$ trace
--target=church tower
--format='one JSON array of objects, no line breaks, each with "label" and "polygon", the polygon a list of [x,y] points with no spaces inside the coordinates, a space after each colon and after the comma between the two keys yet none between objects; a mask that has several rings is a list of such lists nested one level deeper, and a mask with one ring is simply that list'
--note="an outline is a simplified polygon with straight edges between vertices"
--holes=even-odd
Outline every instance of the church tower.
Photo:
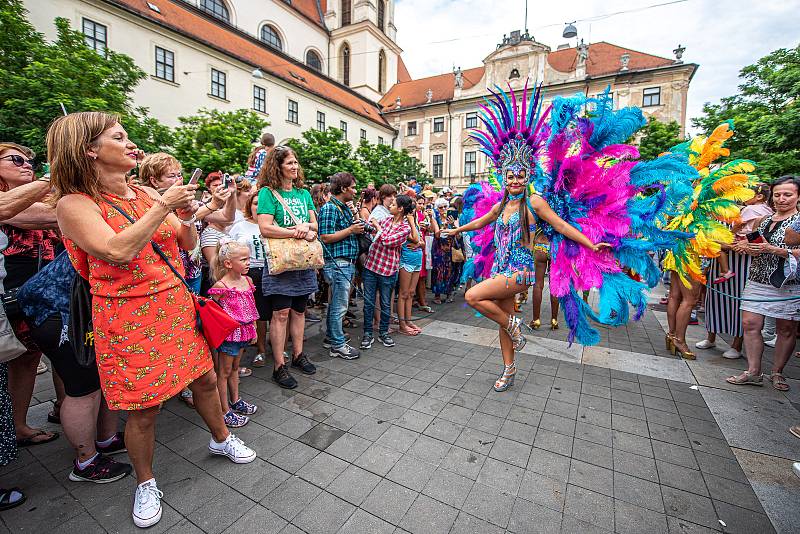
[{"label": "church tower", "polygon": [[329,54],[332,77],[368,98],[377,102],[397,81],[398,63],[401,51],[395,41],[396,29],[394,22],[394,0],[328,0],[325,22],[331,33]]}]

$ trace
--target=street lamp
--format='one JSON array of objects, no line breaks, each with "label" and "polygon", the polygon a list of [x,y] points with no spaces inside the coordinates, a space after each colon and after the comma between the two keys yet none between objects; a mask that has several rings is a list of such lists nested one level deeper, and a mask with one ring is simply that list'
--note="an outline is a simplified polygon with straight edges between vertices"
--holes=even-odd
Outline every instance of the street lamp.
[{"label": "street lamp", "polygon": [[256,67],[253,71],[252,69],[251,75],[252,77],[257,79],[261,79],[265,78],[263,73],[259,67]]},{"label": "street lamp", "polygon": [[574,25],[576,21],[572,21],[574,22],[567,23],[562,35],[562,37],[567,39],[572,38],[577,36],[577,29]]}]

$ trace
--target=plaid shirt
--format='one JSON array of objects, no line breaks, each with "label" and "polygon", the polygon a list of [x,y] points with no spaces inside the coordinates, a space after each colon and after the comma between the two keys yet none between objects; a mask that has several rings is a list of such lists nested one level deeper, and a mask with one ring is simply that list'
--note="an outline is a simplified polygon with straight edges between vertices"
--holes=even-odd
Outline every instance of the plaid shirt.
[{"label": "plaid shirt", "polygon": [[382,276],[391,276],[399,270],[401,247],[406,241],[411,231],[407,218],[403,218],[400,224],[394,225],[394,217],[389,217],[380,222],[380,232],[370,248],[364,267]]},{"label": "plaid shirt", "polygon": [[[353,218],[349,208],[342,203],[336,198],[332,196],[329,202],[322,206],[319,212],[318,229],[319,227],[319,236],[333,234],[347,228],[353,224]],[[358,239],[353,235],[349,235],[340,241],[333,243],[323,245],[324,258],[326,262],[332,261],[337,258],[347,259],[353,261],[357,258],[359,250]]]}]

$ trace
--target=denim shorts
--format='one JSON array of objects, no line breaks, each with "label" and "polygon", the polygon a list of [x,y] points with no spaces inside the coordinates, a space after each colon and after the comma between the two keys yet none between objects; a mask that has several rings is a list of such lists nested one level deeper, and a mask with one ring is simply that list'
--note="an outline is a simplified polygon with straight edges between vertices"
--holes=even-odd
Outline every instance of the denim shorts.
[{"label": "denim shorts", "polygon": [[247,341],[224,341],[217,350],[221,353],[225,353],[226,354],[234,357],[239,356],[241,349],[245,348],[251,344]]},{"label": "denim shorts", "polygon": [[405,245],[401,248],[400,263],[400,268],[408,272],[417,272],[421,271],[423,258],[422,249],[413,249],[415,250],[408,249]]}]

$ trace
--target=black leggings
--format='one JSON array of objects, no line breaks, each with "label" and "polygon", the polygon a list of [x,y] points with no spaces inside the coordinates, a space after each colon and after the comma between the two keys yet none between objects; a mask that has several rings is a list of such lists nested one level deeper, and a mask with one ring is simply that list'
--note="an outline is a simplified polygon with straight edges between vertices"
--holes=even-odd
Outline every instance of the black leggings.
[{"label": "black leggings", "polygon": [[96,362],[86,369],[77,363],[70,341],[66,341],[60,345],[62,334],[62,323],[60,315],[56,314],[51,316],[38,327],[31,327],[30,334],[43,353],[48,357],[55,368],[56,372],[64,384],[66,395],[73,397],[81,397],[95,392],[100,389],[100,382]]}]

